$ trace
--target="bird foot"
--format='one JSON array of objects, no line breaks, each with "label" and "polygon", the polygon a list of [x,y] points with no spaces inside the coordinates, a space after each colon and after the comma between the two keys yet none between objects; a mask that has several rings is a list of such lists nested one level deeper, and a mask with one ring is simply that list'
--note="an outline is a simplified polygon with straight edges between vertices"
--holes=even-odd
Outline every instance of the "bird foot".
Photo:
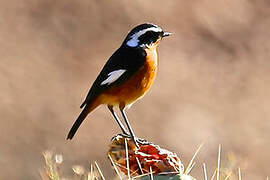
[{"label": "bird foot", "polygon": [[137,149],[140,149],[140,146],[143,145],[147,145],[151,144],[151,143],[144,139],[136,137],[132,138],[132,136],[128,134],[121,133],[119,134],[115,135],[117,136],[112,137],[111,141],[114,141],[116,139],[123,138],[123,137],[129,140],[132,140],[134,143]]}]

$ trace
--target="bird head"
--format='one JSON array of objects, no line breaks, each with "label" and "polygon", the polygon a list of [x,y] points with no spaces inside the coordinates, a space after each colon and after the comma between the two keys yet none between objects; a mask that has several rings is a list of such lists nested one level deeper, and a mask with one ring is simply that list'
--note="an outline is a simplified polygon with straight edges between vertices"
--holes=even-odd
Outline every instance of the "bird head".
[{"label": "bird head", "polygon": [[172,35],[168,32],[164,32],[159,26],[153,24],[147,23],[145,23],[137,26],[130,31],[127,36],[123,43],[124,46],[129,46],[127,47],[135,48],[139,47],[148,48],[153,46],[157,46],[162,38]]}]

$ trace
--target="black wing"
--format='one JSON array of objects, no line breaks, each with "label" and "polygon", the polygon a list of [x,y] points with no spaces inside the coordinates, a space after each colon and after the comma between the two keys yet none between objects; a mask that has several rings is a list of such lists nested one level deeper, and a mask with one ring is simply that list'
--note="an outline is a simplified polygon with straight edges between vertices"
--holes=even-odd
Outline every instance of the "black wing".
[{"label": "black wing", "polygon": [[[131,48],[123,46],[121,46],[109,59],[96,79],[93,84],[89,91],[87,96],[83,103],[81,104],[80,108],[82,108],[89,102],[90,102],[103,92],[108,89],[112,86],[116,85],[120,85],[127,81],[130,77],[136,73],[144,64],[146,60],[146,53],[144,49],[140,48]],[[119,70],[122,69],[126,70],[118,79],[110,84],[107,84],[101,85],[102,82],[108,78],[108,74],[113,71]]]}]

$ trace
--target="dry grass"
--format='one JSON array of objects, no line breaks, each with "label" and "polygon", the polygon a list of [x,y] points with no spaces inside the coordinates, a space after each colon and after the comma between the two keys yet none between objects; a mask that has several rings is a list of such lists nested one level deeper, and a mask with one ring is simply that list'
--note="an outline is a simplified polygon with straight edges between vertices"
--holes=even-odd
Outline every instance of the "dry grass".
[{"label": "dry grass", "polygon": [[[105,178],[100,167],[96,161],[87,168],[77,165],[72,166],[70,170],[74,171],[72,176],[67,176],[61,172],[61,168],[63,165],[63,156],[60,154],[56,154],[50,151],[43,152],[45,163],[44,169],[40,171],[40,175],[42,180],[103,180],[108,179],[119,180],[128,179],[133,180],[137,179],[144,180],[162,180],[166,179],[177,180],[197,180],[189,174],[196,165],[195,160],[196,157],[203,145],[200,145],[188,165],[183,172],[179,172],[179,175],[172,176],[169,173],[158,176],[154,176],[152,172],[135,177],[131,178],[130,179],[130,175],[124,175],[113,161],[111,157],[109,156],[112,165],[117,175],[113,178]],[[242,173],[240,168],[236,166],[237,162],[235,157],[233,154],[229,154],[227,160],[224,160],[224,164],[221,163],[221,146],[219,146],[218,151],[217,164],[216,168],[214,172],[209,175],[207,171],[207,167],[205,163],[202,164],[203,169],[202,173],[203,173],[204,180],[242,180]],[[128,165],[126,168],[129,169]],[[268,180],[268,176],[266,179]]]}]

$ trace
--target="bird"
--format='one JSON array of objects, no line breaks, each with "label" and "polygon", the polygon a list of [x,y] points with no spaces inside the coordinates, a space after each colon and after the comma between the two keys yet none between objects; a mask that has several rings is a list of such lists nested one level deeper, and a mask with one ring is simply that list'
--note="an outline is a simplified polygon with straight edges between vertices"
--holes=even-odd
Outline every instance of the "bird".
[{"label": "bird", "polygon": [[[170,32],[164,32],[162,28],[152,23],[145,23],[136,26],[129,32],[121,45],[112,55],[108,60],[92,85],[85,99],[79,108],[83,108],[83,109],[70,130],[66,139],[72,139],[81,124],[87,116],[90,113],[99,106],[103,104],[106,105],[122,131],[123,135],[131,137],[137,148],[138,146],[137,139],[131,126],[126,113],[126,109],[130,108],[133,103],[144,96],[149,90],[157,74],[158,60],[157,48],[162,38],[172,35]],[[114,107],[118,107],[128,129],[128,132],[126,129],[116,112],[115,112]]]}]

